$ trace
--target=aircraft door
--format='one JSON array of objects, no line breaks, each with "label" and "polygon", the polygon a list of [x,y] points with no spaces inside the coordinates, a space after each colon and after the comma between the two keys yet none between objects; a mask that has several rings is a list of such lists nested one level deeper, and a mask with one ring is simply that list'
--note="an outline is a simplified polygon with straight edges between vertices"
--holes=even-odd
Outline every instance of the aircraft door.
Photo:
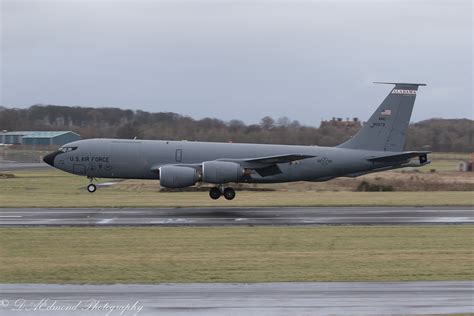
[{"label": "aircraft door", "polygon": [[176,149],[175,156],[175,161],[178,162],[182,162],[182,149]]}]

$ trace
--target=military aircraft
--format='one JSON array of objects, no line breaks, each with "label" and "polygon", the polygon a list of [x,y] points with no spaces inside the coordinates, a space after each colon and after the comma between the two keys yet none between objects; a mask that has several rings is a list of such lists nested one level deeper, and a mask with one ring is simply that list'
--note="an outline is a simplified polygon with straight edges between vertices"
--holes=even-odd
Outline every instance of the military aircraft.
[{"label": "military aircraft", "polygon": [[403,151],[406,130],[408,126],[418,88],[426,85],[417,83],[398,83],[376,82],[395,85],[385,99],[355,136],[335,147],[203,142],[186,141],[119,139],[88,139],[71,142],[44,157],[44,161],[55,168],[74,174],[84,176],[91,180],[86,189],[91,193],[96,192],[95,178],[150,179],[159,179],[161,187],[170,188],[182,188],[194,185],[199,182],[214,184],[208,193],[213,200],[222,197],[232,201],[236,194],[230,183],[275,183],[299,181],[325,181],[338,177],[355,177],[369,173],[408,167],[418,167],[428,164],[427,151]]}]

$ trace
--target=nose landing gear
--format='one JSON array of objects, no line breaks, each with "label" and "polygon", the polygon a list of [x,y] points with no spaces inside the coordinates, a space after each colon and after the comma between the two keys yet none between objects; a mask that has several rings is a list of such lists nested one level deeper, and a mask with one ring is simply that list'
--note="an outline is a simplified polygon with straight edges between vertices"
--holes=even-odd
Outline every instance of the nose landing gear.
[{"label": "nose landing gear", "polygon": [[97,189],[96,185],[92,183],[92,182],[94,178],[90,177],[89,176],[90,183],[87,187],[87,191],[90,193],[94,193]]},{"label": "nose landing gear", "polygon": [[225,199],[230,200],[234,199],[236,195],[235,191],[234,189],[230,187],[224,188],[224,186],[222,185],[217,186],[219,187],[214,187],[210,189],[209,194],[210,198],[215,200],[219,199],[221,195],[222,196],[223,195]]},{"label": "nose landing gear", "polygon": [[95,192],[97,188],[96,185],[91,183],[91,185],[90,183],[87,187],[87,189],[89,193],[93,193]]}]

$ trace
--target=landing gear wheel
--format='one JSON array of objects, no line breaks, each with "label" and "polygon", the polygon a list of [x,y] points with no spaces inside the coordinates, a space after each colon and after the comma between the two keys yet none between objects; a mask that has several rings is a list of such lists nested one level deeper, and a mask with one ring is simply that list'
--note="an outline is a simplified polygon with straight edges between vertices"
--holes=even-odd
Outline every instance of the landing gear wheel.
[{"label": "landing gear wheel", "polygon": [[223,194],[224,196],[227,200],[231,200],[235,198],[236,194],[234,189],[230,187],[229,187],[225,189],[224,190]]},{"label": "landing gear wheel", "polygon": [[87,187],[87,189],[89,193],[93,193],[95,192],[97,188],[96,185],[91,183],[91,185],[90,183]]},{"label": "landing gear wheel", "polygon": [[221,191],[216,187],[214,187],[210,189],[209,194],[210,197],[215,200],[219,199],[221,195]]}]

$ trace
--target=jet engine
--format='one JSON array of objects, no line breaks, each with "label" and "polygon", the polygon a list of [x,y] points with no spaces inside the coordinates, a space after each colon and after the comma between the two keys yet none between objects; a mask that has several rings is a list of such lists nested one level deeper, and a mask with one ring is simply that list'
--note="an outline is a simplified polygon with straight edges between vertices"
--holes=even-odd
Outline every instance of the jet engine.
[{"label": "jet engine", "polygon": [[244,174],[244,171],[240,164],[234,162],[218,161],[208,161],[202,163],[202,181],[208,183],[221,184],[231,182],[236,182],[242,178]]},{"label": "jet engine", "polygon": [[198,181],[199,177],[196,169],[191,167],[183,166],[176,166],[171,165],[167,166],[159,167],[160,177],[160,186],[168,188],[182,188],[194,185]]}]

